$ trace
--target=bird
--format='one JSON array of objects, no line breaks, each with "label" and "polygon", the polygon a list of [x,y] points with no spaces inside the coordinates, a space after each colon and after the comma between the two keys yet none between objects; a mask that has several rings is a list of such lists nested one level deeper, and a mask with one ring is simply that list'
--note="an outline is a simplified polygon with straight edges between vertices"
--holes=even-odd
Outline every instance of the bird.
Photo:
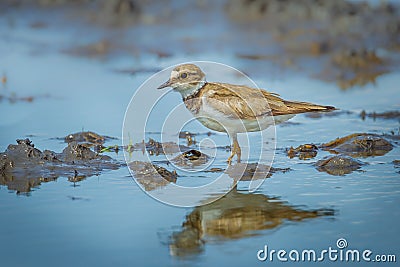
[{"label": "bird", "polygon": [[227,160],[230,166],[235,155],[237,156],[237,162],[240,163],[241,159],[241,150],[237,136],[238,133],[261,131],[272,125],[281,123],[286,121],[293,117],[297,114],[309,112],[325,112],[337,109],[332,106],[319,105],[306,102],[284,100],[278,94],[261,89],[249,87],[245,85],[237,85],[225,83],[207,81],[205,73],[197,65],[188,63],[176,66],[171,72],[168,80],[156,88],[159,89],[170,87],[175,91],[179,92],[186,107],[198,121],[208,128],[215,131],[227,133],[231,141],[231,153]]}]

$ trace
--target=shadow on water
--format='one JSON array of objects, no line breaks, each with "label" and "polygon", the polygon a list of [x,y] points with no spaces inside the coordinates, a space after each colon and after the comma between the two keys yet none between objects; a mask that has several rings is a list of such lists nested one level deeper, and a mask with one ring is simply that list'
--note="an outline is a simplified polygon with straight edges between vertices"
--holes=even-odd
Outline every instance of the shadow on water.
[{"label": "shadow on water", "polygon": [[264,230],[272,230],[284,225],[288,222],[300,222],[321,217],[331,217],[335,216],[335,209],[309,209],[297,207],[275,197],[271,197],[261,194],[254,194],[242,193],[235,188],[232,191],[220,199],[208,205],[197,207],[187,215],[185,220],[179,230],[172,233],[167,241],[171,255],[176,257],[183,258],[197,255],[203,252],[205,244],[219,241],[226,242],[237,239],[258,235],[265,234]]}]

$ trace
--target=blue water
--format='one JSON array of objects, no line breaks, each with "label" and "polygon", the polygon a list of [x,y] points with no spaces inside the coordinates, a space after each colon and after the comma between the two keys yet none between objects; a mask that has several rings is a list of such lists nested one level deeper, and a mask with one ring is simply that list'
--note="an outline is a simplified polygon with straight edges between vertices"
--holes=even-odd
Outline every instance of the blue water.
[{"label": "blue water", "polygon": [[[356,132],[384,133],[399,132],[399,120],[361,119],[358,114],[363,110],[380,112],[400,109],[398,82],[400,77],[397,71],[379,77],[376,83],[341,91],[336,84],[319,81],[301,73],[257,70],[253,72],[247,73],[261,87],[279,93],[284,98],[332,105],[351,113],[315,119],[300,115],[291,120],[294,124],[276,126],[277,149],[273,166],[279,168],[291,168],[290,172],[273,174],[256,192],[272,201],[281,201],[290,213],[294,208],[310,212],[316,209],[334,209],[334,215],[291,221],[281,214],[276,215],[277,226],[270,229],[242,231],[235,237],[203,232],[200,237],[204,242],[196,253],[174,256],[172,234],[183,231],[186,217],[194,212],[194,208],[178,208],[163,204],[147,196],[134,181],[125,167],[83,180],[75,185],[62,176],[53,182],[43,183],[28,194],[18,194],[4,185],[0,185],[0,266],[151,266],[270,265],[274,262],[259,262],[255,254],[266,245],[274,249],[326,249],[330,246],[335,247],[337,238],[346,238],[350,248],[369,249],[376,254],[396,254],[399,258],[399,220],[400,184],[398,171],[391,162],[400,159],[398,145],[384,156],[359,159],[366,163],[360,170],[344,176],[333,176],[316,170],[311,164],[329,154],[320,150],[316,158],[306,161],[288,158],[283,149],[306,143],[321,143]],[[169,58],[160,58],[147,53],[135,56],[128,54],[95,58],[78,57],[62,52],[72,44],[90,42],[102,35],[102,30],[89,31],[90,27],[78,29],[67,25],[55,14],[48,18],[55,21],[46,29],[32,29],[28,24],[44,14],[41,10],[20,20],[11,12],[0,17],[0,71],[7,75],[8,81],[0,90],[6,94],[35,97],[32,103],[21,101],[14,103],[3,100],[0,104],[0,152],[4,150],[18,138],[29,137],[40,150],[49,149],[59,152],[66,146],[59,138],[84,129],[120,139],[107,141],[106,145],[121,144],[122,125],[126,108],[134,91],[155,72],[140,72],[132,75],[114,70],[134,67],[161,69],[170,65],[191,60],[211,60],[231,65],[237,69],[246,71],[250,61],[237,58],[227,50],[221,53],[213,52],[218,43],[212,43],[200,53],[190,56],[186,47]],[[204,225],[213,221],[213,217],[233,211],[229,204],[203,211],[200,222]],[[163,43],[154,43],[151,35],[144,35],[138,46],[144,46],[152,42],[155,48],[163,48]],[[223,167],[230,152],[221,150],[215,161],[216,166]],[[237,208],[254,202],[261,206],[265,204],[251,196],[246,198],[248,202],[231,204]],[[228,138],[222,134],[210,136],[216,143],[228,145]],[[188,30],[177,33],[165,42],[176,44],[181,36],[186,36]],[[172,106],[180,103],[180,96],[176,93],[168,96],[168,103]],[[196,183],[199,173],[183,178],[182,184]],[[146,32],[152,27],[144,25],[131,31]],[[245,183],[238,186],[239,193],[247,195]],[[210,31],[212,35],[228,26],[223,24]],[[205,133],[207,129],[197,124],[192,130]],[[113,157],[124,162],[123,154],[107,153]],[[212,179],[214,174],[201,173],[202,179]],[[324,264],[342,265],[342,262],[324,262]],[[195,31],[203,32],[200,25]],[[57,27],[66,30],[61,33]],[[151,159],[161,160],[161,156]]]}]

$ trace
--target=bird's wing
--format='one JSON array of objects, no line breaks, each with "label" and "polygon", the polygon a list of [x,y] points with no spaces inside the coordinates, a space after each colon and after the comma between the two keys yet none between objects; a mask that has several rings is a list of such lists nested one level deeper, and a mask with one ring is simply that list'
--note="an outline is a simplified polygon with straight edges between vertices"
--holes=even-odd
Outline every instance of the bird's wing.
[{"label": "bird's wing", "polygon": [[206,83],[203,89],[202,97],[211,107],[228,116],[232,116],[242,119],[253,119],[260,116],[269,115],[282,115],[295,114],[313,111],[327,111],[335,109],[334,107],[317,105],[305,102],[285,101],[277,94],[258,89],[252,88],[242,85],[235,85],[220,83]]},{"label": "bird's wing", "polygon": [[278,106],[283,105],[283,101],[276,101],[275,98],[280,99],[276,95],[270,94],[265,91],[260,90],[244,86],[219,83],[206,83],[203,89],[203,93],[202,95],[203,101],[206,101],[209,106],[228,116],[235,117],[242,119],[253,119],[260,116],[267,115],[271,115],[272,109],[284,108]]}]

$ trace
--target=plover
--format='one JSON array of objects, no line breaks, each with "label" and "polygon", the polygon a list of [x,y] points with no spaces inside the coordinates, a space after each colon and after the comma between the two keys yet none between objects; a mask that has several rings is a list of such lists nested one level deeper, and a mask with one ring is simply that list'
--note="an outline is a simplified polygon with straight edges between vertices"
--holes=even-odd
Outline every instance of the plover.
[{"label": "plover", "polygon": [[238,133],[261,131],[274,124],[278,124],[288,120],[296,115],[300,113],[310,112],[331,111],[336,109],[331,106],[318,105],[306,102],[290,101],[282,99],[278,94],[259,89],[253,88],[243,85],[236,85],[224,83],[206,81],[206,76],[202,70],[197,66],[193,64],[182,64],[174,68],[171,73],[169,80],[158,87],[160,89],[167,87],[171,87],[181,94],[184,103],[187,109],[207,128],[220,132],[226,132],[230,138],[232,143],[231,148],[231,154],[227,160],[230,165],[234,156],[237,155],[237,162],[241,161],[241,150],[237,138]]}]

